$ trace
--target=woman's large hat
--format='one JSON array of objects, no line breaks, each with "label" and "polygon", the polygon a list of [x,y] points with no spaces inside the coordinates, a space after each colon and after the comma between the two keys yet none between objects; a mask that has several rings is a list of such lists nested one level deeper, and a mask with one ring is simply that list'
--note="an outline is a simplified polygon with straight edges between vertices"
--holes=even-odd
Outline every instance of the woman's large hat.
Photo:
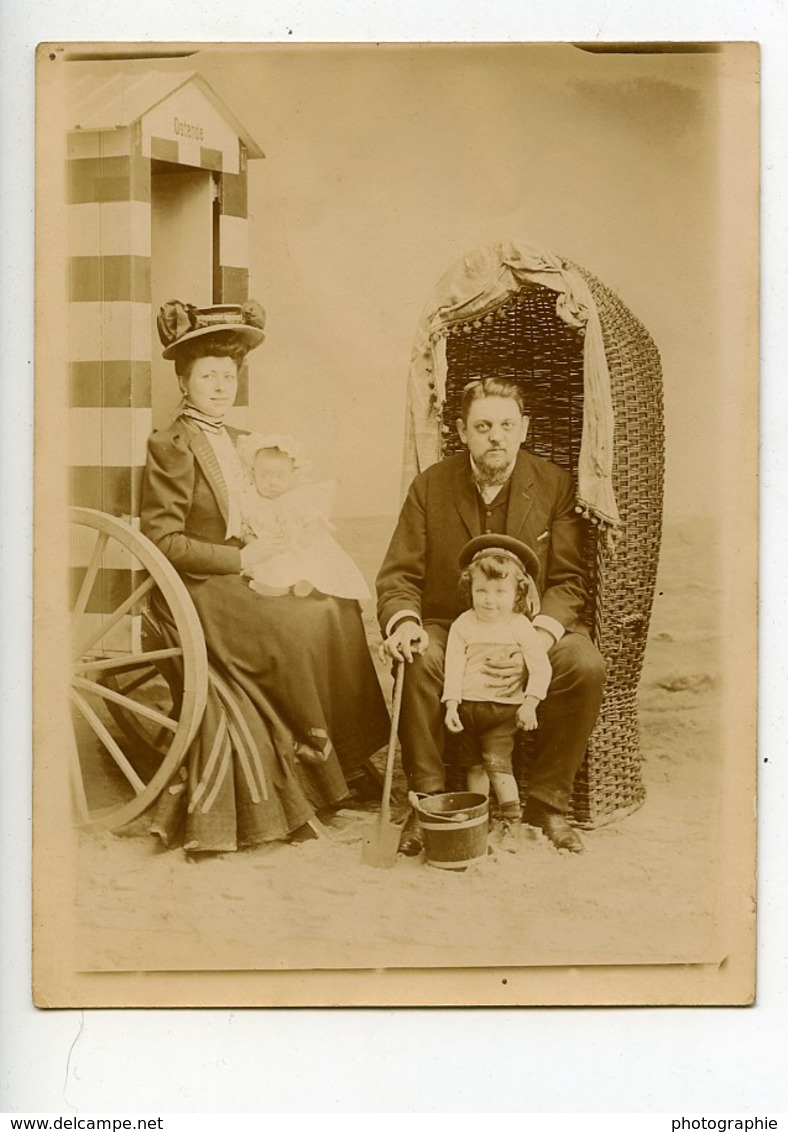
[{"label": "woman's large hat", "polygon": [[157,319],[157,327],[160,339],[165,348],[161,356],[166,359],[172,359],[183,344],[204,335],[225,331],[232,332],[243,341],[248,351],[255,348],[264,340],[265,312],[261,305],[253,299],[241,304],[222,304],[199,308],[173,299],[161,306]]}]

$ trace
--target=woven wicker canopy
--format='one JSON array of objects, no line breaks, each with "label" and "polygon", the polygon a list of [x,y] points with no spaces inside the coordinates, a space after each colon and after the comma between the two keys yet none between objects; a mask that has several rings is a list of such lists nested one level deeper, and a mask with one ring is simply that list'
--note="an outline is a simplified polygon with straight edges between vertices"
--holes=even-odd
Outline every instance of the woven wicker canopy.
[{"label": "woven wicker canopy", "polygon": [[577,465],[578,498],[581,505],[603,523],[615,525],[619,518],[612,483],[613,415],[609,374],[596,303],[582,274],[566,261],[521,241],[501,241],[463,257],[441,278],[423,312],[417,330],[410,364],[408,417],[413,450],[407,451],[404,471],[407,479],[439,458],[442,442],[439,424],[447,393],[446,337],[454,331],[470,334],[501,315],[502,305],[525,289],[539,287],[552,294],[556,318],[580,345],[583,392],[583,425]]},{"label": "woven wicker canopy", "polygon": [[[608,668],[603,708],[575,786],[572,813],[575,822],[589,828],[631,811],[643,801],[636,699],[654,593],[661,534],[664,457],[662,378],[658,352],[648,332],[614,293],[582,267],[512,240],[469,254],[442,277],[420,320],[410,365],[403,478],[462,447],[455,429],[462,390],[469,379],[494,376],[513,379],[520,385],[530,419],[527,448],[569,470],[581,485],[590,461],[604,467],[616,517],[614,545],[606,536],[606,513],[589,500],[588,479],[578,492],[578,506],[588,518],[586,552],[592,591],[590,628]],[[589,328],[597,325],[604,360],[589,383]],[[589,388],[596,399],[602,381],[601,399],[589,414]],[[527,749],[521,772],[521,787],[527,789]],[[601,447],[589,430],[602,428]],[[603,418],[610,408],[610,436]]]}]

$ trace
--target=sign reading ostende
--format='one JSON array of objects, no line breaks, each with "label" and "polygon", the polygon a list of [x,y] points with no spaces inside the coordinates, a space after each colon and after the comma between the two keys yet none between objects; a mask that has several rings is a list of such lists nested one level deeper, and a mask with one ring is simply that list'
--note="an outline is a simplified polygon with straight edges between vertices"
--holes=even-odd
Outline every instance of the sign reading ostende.
[{"label": "sign reading ostende", "polygon": [[[165,156],[166,160],[199,167],[206,157],[200,150],[212,150],[222,154],[222,171],[235,173],[239,171],[238,138],[234,128],[200,90],[188,84],[160,103],[142,118],[143,156]],[[177,153],[165,154],[161,149],[151,148],[151,139],[178,143]]]},{"label": "sign reading ostende", "polygon": [[203,142],[204,138],[204,131],[202,126],[184,121],[175,116],[173,128],[176,136],[190,139],[199,142]]}]

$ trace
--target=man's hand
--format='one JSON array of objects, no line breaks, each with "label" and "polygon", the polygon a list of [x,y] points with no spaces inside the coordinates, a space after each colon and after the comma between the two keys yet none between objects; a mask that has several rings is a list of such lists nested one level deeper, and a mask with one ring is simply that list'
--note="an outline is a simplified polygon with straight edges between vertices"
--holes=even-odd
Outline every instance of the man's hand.
[{"label": "man's hand", "polygon": [[423,654],[429,645],[429,636],[421,625],[413,621],[403,621],[397,626],[389,637],[383,642],[384,654],[396,661],[403,660],[409,663],[413,660],[414,656]]},{"label": "man's hand", "polygon": [[513,649],[510,653],[498,652],[486,658],[482,668],[482,673],[486,678],[487,687],[504,695],[517,693],[523,686],[524,680],[524,662],[522,654],[519,649]]},{"label": "man's hand", "polygon": [[445,725],[448,730],[454,733],[460,733],[463,729],[463,725],[459,716],[458,707],[458,703],[454,701],[446,701]]}]

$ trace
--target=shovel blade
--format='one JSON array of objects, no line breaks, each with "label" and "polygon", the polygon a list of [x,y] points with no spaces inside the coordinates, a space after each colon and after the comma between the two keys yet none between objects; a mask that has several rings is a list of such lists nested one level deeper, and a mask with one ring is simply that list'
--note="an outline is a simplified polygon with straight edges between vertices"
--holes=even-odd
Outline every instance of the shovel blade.
[{"label": "shovel blade", "polygon": [[399,826],[389,823],[382,823],[377,822],[367,830],[362,841],[362,863],[376,868],[392,868],[396,862],[401,831]]}]

